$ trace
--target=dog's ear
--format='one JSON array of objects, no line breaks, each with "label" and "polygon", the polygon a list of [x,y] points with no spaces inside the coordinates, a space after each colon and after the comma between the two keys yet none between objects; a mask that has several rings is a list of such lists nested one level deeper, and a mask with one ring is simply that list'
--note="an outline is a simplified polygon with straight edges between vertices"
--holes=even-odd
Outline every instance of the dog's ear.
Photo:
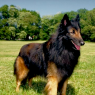
[{"label": "dog's ear", "polygon": [[75,19],[78,23],[80,20],[79,14],[78,14]]},{"label": "dog's ear", "polygon": [[69,18],[67,14],[65,14],[61,22],[62,25],[64,26],[68,26],[70,23]]}]

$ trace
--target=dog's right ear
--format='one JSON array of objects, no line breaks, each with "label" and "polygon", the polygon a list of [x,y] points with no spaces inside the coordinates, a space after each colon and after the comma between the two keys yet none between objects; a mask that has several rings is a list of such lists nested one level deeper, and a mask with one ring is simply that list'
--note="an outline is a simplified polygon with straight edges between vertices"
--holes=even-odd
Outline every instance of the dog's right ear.
[{"label": "dog's right ear", "polygon": [[70,25],[70,23],[69,18],[67,14],[66,13],[61,21],[62,26],[66,26]]},{"label": "dog's right ear", "polygon": [[61,33],[65,33],[66,35],[66,32],[64,32],[65,28],[70,25],[71,25],[71,23],[67,14],[66,13],[61,21],[61,23],[60,23],[58,31],[59,31],[59,35],[61,35]]}]

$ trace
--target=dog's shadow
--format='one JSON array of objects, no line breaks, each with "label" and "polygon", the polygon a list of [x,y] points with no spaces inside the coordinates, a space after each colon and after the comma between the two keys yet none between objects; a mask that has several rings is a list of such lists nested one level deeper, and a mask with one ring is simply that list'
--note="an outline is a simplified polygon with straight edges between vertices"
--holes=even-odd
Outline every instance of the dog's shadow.
[{"label": "dog's shadow", "polygon": [[33,80],[32,82],[32,86],[30,87],[29,87],[27,82],[25,85],[21,85],[21,88],[24,90],[31,90],[32,89],[36,92],[40,94],[44,92],[45,84],[46,86],[46,80],[45,82],[42,78],[42,80],[36,81]]},{"label": "dog's shadow", "polygon": [[[32,89],[36,92],[40,94],[44,93],[44,89],[46,85],[46,81],[45,81],[39,80],[41,81],[33,81],[32,83],[32,87],[30,89],[27,83],[25,86],[21,86],[23,87],[23,90],[31,90]],[[66,95],[75,95],[75,91],[74,87],[70,84],[68,84],[67,87]],[[59,91],[58,94],[59,95],[60,95]]]},{"label": "dog's shadow", "polygon": [[69,85],[68,83],[67,88],[66,94],[67,93],[66,95],[75,95],[75,88],[70,84]]}]

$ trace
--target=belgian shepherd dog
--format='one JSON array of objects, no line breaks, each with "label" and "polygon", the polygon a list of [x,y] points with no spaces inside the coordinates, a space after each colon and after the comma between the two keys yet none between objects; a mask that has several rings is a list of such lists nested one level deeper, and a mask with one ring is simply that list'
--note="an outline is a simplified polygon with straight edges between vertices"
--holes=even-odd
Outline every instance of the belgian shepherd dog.
[{"label": "belgian shepherd dog", "polygon": [[16,91],[19,91],[19,86],[20,88],[21,83],[26,83],[27,79],[30,87],[32,82],[33,77],[35,77],[38,75],[42,76],[43,74],[46,78],[47,76],[47,83],[45,89],[47,95],[57,95],[57,91],[60,86],[60,91],[61,95],[66,95],[66,91],[68,80],[71,75],[72,74],[75,67],[78,62],[78,59],[80,55],[80,46],[84,45],[85,44],[81,36],[81,30],[79,22],[80,20],[79,15],[77,15],[74,19],[70,20],[67,14],[65,14],[62,19],[60,24],[55,34],[52,35],[49,40],[43,43],[32,43],[24,45],[20,50],[20,51],[15,61],[14,66],[14,73],[16,76],[16,85],[17,83]]}]

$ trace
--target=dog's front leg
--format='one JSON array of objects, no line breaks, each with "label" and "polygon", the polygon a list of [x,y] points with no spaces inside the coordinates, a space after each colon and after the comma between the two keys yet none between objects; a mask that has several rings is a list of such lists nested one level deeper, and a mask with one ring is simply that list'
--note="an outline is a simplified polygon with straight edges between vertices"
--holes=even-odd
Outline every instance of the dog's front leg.
[{"label": "dog's front leg", "polygon": [[58,83],[57,78],[53,76],[48,76],[48,81],[45,88],[46,95],[57,95],[57,91]]}]

